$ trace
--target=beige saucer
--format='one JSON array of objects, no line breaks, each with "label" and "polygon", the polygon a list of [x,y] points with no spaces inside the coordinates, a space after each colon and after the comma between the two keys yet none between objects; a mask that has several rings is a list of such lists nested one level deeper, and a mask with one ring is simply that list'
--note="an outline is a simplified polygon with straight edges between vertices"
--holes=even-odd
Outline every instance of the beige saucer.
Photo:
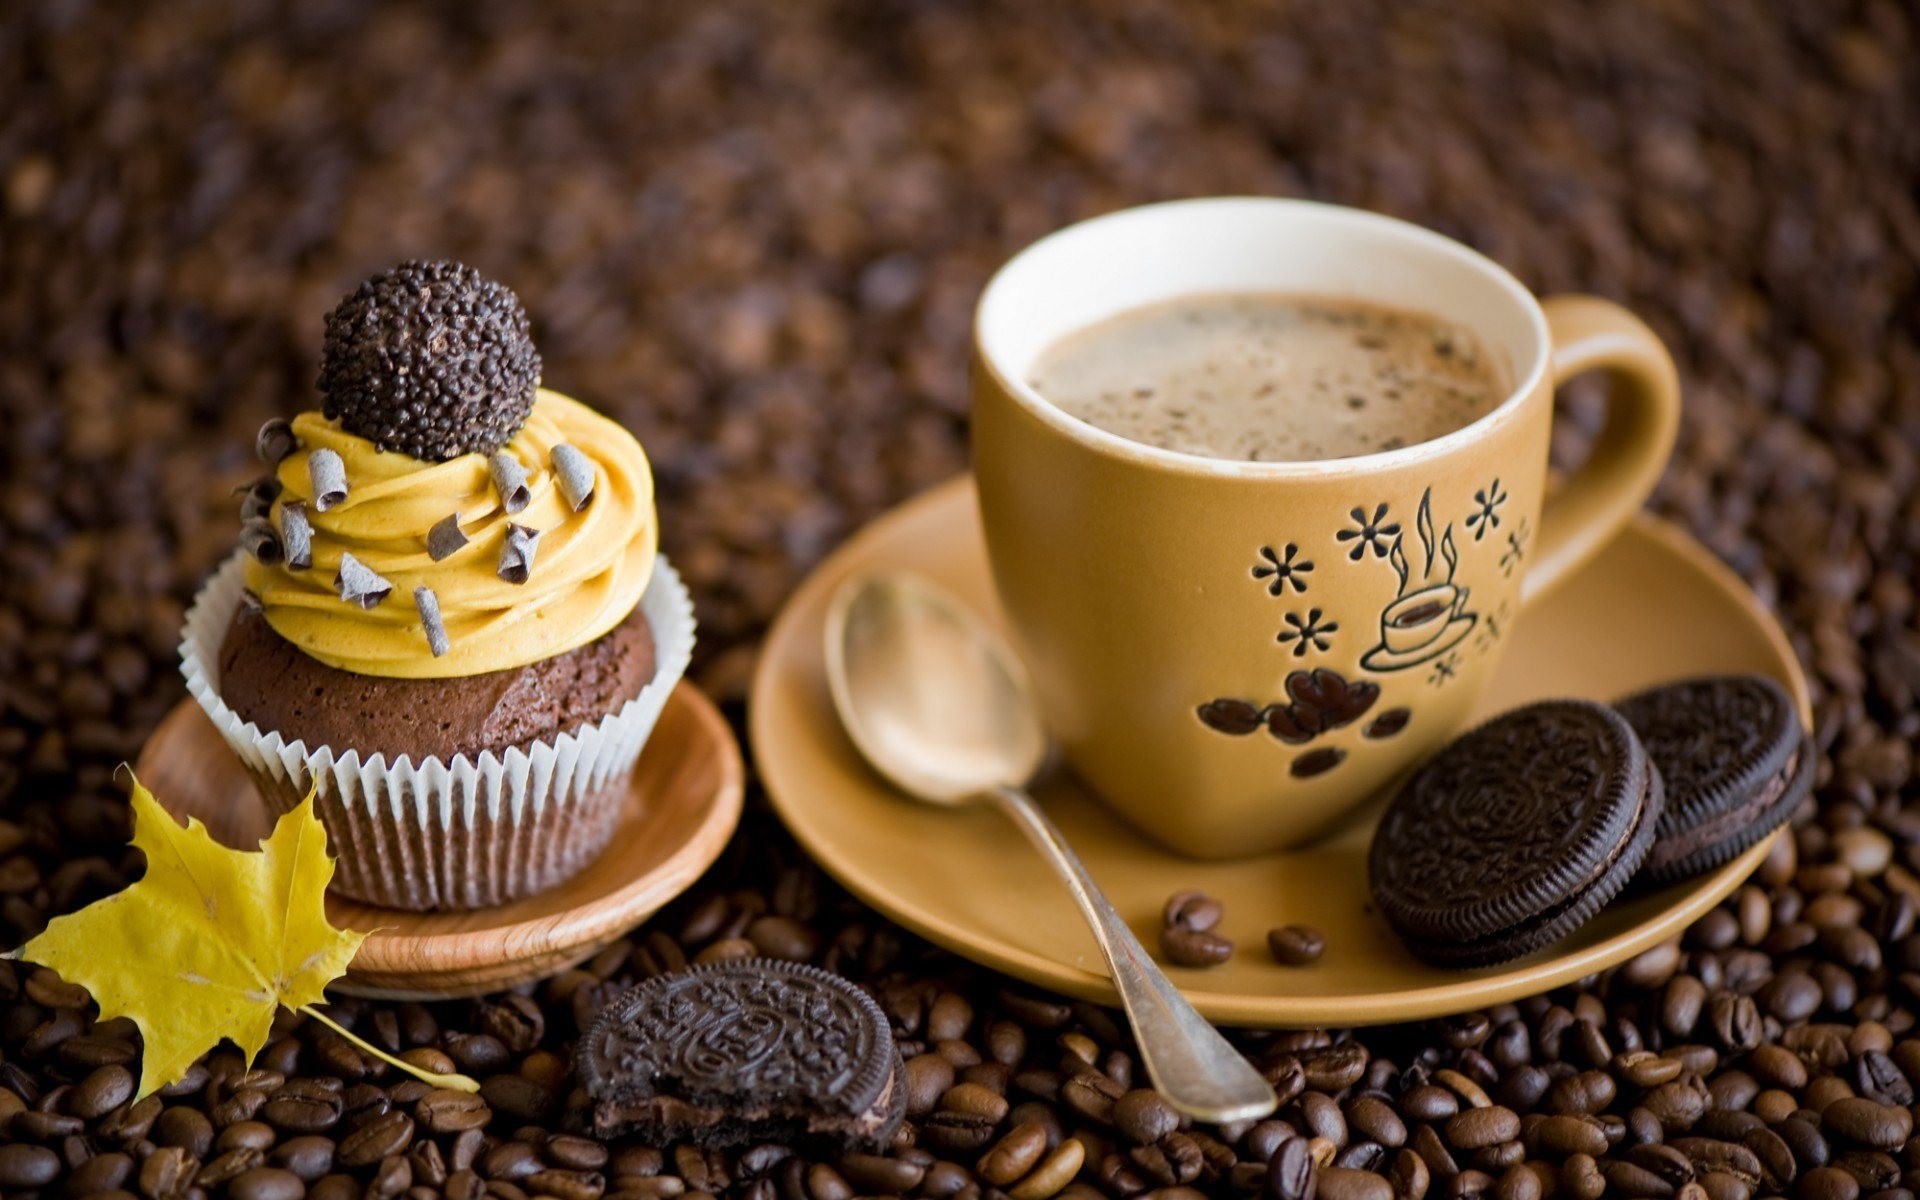
[{"label": "beige saucer", "polygon": [[[754,684],[749,729],[757,765],[778,812],[801,843],[850,890],[895,921],[964,956],[1057,992],[1113,1003],[1096,947],[1065,891],[1012,825],[990,810],[944,811],[897,798],[856,756],[831,710],[822,662],[822,629],[829,595],[854,570],[884,566],[925,572],[998,623],[972,485],[962,478],[909,502],[858,534],[799,588],[769,636]],[[1068,775],[1035,790],[1121,913],[1151,947],[1162,902],[1176,889],[1201,888],[1225,901],[1223,931],[1240,949],[1219,968],[1169,972],[1200,1012],[1221,1023],[1260,1026],[1352,1025],[1418,1019],[1469,1010],[1566,984],[1671,938],[1736,887],[1766,855],[1771,838],[1712,875],[1610,909],[1559,945],[1516,963],[1466,973],[1436,969],[1413,959],[1369,908],[1365,863],[1371,817],[1313,848],[1234,862],[1196,862],[1168,853],[1096,804]],[[1780,628],[1732,573],[1675,527],[1643,516],[1589,566],[1525,616],[1475,719],[1548,695],[1611,698],[1652,682],[1703,672],[1759,671],[1783,681],[1809,715],[1806,685]],[[1293,921],[1315,926],[1327,935],[1326,957],[1309,968],[1278,967],[1265,950],[1266,929]]]},{"label": "beige saucer", "polygon": [[[634,927],[692,884],[720,854],[740,818],[744,772],[737,742],[724,718],[696,687],[683,681],[670,696],[635,770],[630,804],[605,853],[574,878],[546,893],[505,906],[463,913],[409,913],[330,896],[327,915],[336,926],[369,932],[338,992],[387,999],[441,999],[497,991],[545,978],[589,957]],[[197,703],[189,699],[176,706],[147,742],[135,768],[140,779],[175,817],[197,816],[223,844],[251,850],[270,831],[270,818],[243,769]]]}]

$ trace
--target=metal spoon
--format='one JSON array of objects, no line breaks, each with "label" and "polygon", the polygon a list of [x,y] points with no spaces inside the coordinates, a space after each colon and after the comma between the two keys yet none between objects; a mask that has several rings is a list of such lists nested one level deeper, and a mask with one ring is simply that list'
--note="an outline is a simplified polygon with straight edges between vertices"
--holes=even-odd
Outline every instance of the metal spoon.
[{"label": "metal spoon", "polygon": [[1277,1096],[1260,1074],[1180,995],[1118,915],[1050,819],[1023,789],[1044,763],[1049,748],[1023,667],[963,605],[922,578],[906,573],[878,573],[848,580],[832,600],[826,630],[827,673],[835,706],[857,748],[879,773],[918,800],[949,806],[992,802],[1016,823],[1066,882],[1095,936],[1134,1032],[1148,1077],[1175,1108],[1210,1123],[1263,1117],[1276,1108]]}]

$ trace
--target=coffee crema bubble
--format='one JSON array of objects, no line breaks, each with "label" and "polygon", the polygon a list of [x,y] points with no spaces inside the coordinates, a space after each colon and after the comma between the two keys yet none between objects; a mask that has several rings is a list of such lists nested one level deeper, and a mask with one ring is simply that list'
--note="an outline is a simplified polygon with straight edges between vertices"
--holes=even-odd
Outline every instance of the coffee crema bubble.
[{"label": "coffee crema bubble", "polygon": [[1183,453],[1230,460],[1273,462],[1322,460],[1365,455],[1429,441],[1471,423],[1495,409],[1511,391],[1507,368],[1471,331],[1435,315],[1362,301],[1314,295],[1222,292],[1192,295],[1133,309],[1068,334],[1043,351],[1029,373],[1030,386],[1066,413],[1128,440]]}]

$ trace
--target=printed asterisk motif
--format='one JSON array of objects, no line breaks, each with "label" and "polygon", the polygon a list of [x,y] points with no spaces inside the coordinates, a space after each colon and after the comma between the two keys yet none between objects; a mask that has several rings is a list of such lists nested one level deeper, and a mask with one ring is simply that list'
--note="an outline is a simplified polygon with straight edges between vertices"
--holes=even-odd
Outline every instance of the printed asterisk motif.
[{"label": "printed asterisk motif", "polygon": [[1435,663],[1429,678],[1430,684],[1437,688],[1456,678],[1460,662],[1456,653],[1449,653]]},{"label": "printed asterisk motif", "polygon": [[1487,531],[1500,526],[1500,518],[1496,509],[1508,499],[1507,493],[1502,489],[1499,479],[1495,478],[1489,487],[1477,490],[1474,497],[1477,508],[1466,517],[1466,524],[1472,530],[1476,541],[1482,540]]},{"label": "printed asterisk motif", "polygon": [[1506,621],[1509,615],[1508,606],[1503,602],[1497,610],[1485,614],[1481,622],[1480,628],[1476,635],[1476,642],[1483,651],[1491,649],[1504,634]]},{"label": "printed asterisk motif", "polygon": [[1503,552],[1499,562],[1505,576],[1511,577],[1514,569],[1524,560],[1527,542],[1530,535],[1529,523],[1523,519],[1519,526],[1507,534],[1508,548]]},{"label": "printed asterisk motif", "polygon": [[1322,609],[1315,607],[1310,609],[1304,620],[1297,614],[1287,613],[1284,618],[1289,628],[1281,631],[1276,638],[1282,643],[1293,642],[1292,653],[1294,657],[1303,657],[1310,647],[1323,652],[1329,648],[1328,635],[1340,628],[1336,621],[1322,621]]},{"label": "printed asterisk motif", "polygon": [[1263,546],[1258,553],[1265,562],[1252,568],[1252,575],[1257,579],[1271,579],[1267,587],[1271,596],[1282,596],[1290,585],[1295,592],[1302,593],[1308,588],[1303,577],[1314,569],[1313,561],[1295,559],[1299,548],[1293,543],[1287,543],[1282,554],[1277,555],[1272,548]]},{"label": "printed asterisk motif", "polygon": [[1369,521],[1363,507],[1355,507],[1349,513],[1355,524],[1354,528],[1340,530],[1335,536],[1339,542],[1355,542],[1348,556],[1351,561],[1360,561],[1370,546],[1377,557],[1385,558],[1390,552],[1389,540],[1400,533],[1399,522],[1385,522],[1389,506],[1385,503],[1379,503]]}]

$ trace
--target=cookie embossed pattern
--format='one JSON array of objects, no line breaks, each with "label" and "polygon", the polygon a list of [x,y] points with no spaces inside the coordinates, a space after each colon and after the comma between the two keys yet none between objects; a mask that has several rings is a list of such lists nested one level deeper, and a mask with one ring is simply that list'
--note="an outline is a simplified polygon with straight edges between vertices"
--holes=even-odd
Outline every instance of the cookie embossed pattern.
[{"label": "cookie embossed pattern", "polygon": [[889,1142],[905,1114],[903,1068],[886,1019],[872,998],[847,980],[812,966],[771,959],[747,959],[696,966],[648,980],[615,999],[594,1022],[576,1053],[576,1069],[592,1101],[592,1128],[602,1137],[633,1135],[655,1145],[686,1141],[712,1148],[767,1141],[798,1142],[838,1149],[878,1150]]}]

